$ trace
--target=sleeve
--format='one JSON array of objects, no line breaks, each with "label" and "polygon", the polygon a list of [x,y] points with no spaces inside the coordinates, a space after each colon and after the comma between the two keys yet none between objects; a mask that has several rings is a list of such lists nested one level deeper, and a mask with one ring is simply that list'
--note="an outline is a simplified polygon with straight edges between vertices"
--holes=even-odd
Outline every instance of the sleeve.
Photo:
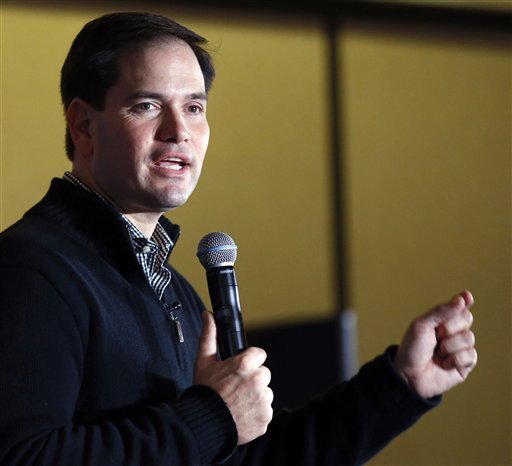
[{"label": "sleeve", "polygon": [[135,465],[209,464],[229,456],[236,447],[237,436],[234,422],[225,403],[216,392],[206,387],[196,386],[187,390],[177,399],[133,407],[128,411],[112,412],[97,422],[85,425],[74,423],[74,412],[82,380],[84,357],[87,347],[87,322],[71,310],[56,288],[38,271],[23,267],[3,267],[0,285],[0,465],[92,465],[96,466]]},{"label": "sleeve", "polygon": [[235,453],[227,464],[252,466],[256,465],[275,466],[287,464],[298,466],[362,465],[388,444],[392,439],[411,426],[425,413],[439,403],[441,398],[426,400],[417,395],[396,372],[392,363],[396,347],[390,347],[385,353],[362,367],[358,374],[347,382],[336,385],[304,407],[293,411],[284,410],[276,414],[265,435],[241,448]]}]

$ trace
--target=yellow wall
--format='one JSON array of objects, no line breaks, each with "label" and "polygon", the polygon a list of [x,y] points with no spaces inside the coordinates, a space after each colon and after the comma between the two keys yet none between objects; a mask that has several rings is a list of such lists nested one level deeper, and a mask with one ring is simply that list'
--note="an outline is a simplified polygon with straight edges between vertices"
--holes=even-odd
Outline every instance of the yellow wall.
[{"label": "yellow wall", "polygon": [[[458,31],[447,34],[431,29],[397,27],[350,21],[339,36],[342,71],[343,146],[346,157],[351,296],[359,318],[361,361],[367,360],[390,343],[398,341],[409,319],[463,287],[471,288],[476,298],[475,315],[480,364],[468,383],[448,394],[444,404],[375,459],[372,464],[430,464],[485,465],[510,464],[511,359],[510,192],[510,57],[505,38]],[[158,7],[151,9],[172,16],[212,40],[218,73],[209,104],[212,141],[200,186],[187,205],[168,216],[182,225],[182,238],[172,260],[207,298],[203,271],[194,256],[198,240],[208,231],[225,230],[240,244],[237,268],[245,317],[248,326],[328,315],[335,311],[332,253],[326,68],[326,46],[320,21],[310,19],[239,15]],[[3,2],[1,18],[0,227],[6,228],[45,193],[50,178],[70,168],[63,151],[63,119],[58,96],[58,74],[70,42],[84,22],[112,9],[106,6],[43,8],[40,2]],[[148,8],[135,3],[123,9]]]},{"label": "yellow wall", "polygon": [[398,341],[406,323],[418,312],[466,287],[475,294],[475,326],[480,359],[479,365],[467,384],[448,394],[442,408],[430,414],[375,460],[373,464],[425,464],[492,465],[511,464],[511,241],[511,58],[507,40],[499,35],[457,30],[448,32],[425,27],[385,26],[356,21],[348,23],[340,36],[340,56],[344,72],[344,129],[350,215],[351,288],[359,318],[361,360],[367,360],[391,340]]}]

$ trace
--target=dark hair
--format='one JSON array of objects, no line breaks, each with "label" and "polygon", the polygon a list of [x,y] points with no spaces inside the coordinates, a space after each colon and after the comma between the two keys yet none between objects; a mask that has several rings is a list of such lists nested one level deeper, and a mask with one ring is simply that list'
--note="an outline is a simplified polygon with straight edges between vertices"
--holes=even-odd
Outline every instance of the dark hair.
[{"label": "dark hair", "polygon": [[[62,68],[60,86],[62,102],[66,112],[73,98],[79,97],[92,105],[98,110],[103,110],[106,93],[118,80],[118,62],[120,54],[127,49],[169,39],[178,39],[189,45],[196,56],[204,77],[206,92],[210,90],[215,74],[213,63],[210,55],[206,50],[207,40],[189,29],[168,18],[156,14],[137,12],[124,12],[105,15],[87,23],[75,38]],[[69,159],[73,160],[74,145],[67,127],[66,132],[66,152]]]}]

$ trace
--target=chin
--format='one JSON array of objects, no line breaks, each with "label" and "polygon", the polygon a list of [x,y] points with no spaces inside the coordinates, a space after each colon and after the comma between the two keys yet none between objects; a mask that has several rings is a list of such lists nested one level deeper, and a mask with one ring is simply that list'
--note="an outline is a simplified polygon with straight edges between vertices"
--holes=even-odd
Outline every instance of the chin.
[{"label": "chin", "polygon": [[154,211],[167,212],[165,211],[173,210],[185,204],[189,198],[193,191],[189,186],[180,188],[176,186],[165,190],[149,192],[147,194],[147,206],[154,206]]},{"label": "chin", "polygon": [[184,195],[175,195],[170,199],[168,199],[160,204],[161,207],[166,211],[173,210],[179,207],[180,207],[186,203],[190,195],[186,194],[182,194]]}]

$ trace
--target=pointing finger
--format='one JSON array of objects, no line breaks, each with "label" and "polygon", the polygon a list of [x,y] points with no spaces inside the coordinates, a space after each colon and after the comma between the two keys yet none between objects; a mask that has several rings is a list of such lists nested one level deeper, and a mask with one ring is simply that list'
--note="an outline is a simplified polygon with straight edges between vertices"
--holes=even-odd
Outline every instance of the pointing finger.
[{"label": "pointing finger", "polygon": [[469,330],[463,331],[465,332],[460,332],[455,335],[445,339],[440,342],[438,351],[441,358],[445,358],[451,354],[454,354],[460,351],[472,348],[475,346],[475,338],[474,334]]},{"label": "pointing finger", "polygon": [[454,335],[457,333],[464,331],[468,329],[472,326],[473,320],[473,314],[469,310],[465,309],[461,313],[443,323],[439,328],[437,334],[438,338],[443,338],[449,335]]},{"label": "pointing finger", "polygon": [[474,301],[470,291],[465,291],[453,297],[448,303],[440,305],[436,307],[419,318],[419,323],[426,328],[426,330],[434,329],[446,324],[454,319],[454,324],[449,324],[457,328],[470,328],[473,318],[468,308],[472,306]]},{"label": "pointing finger", "polygon": [[472,307],[474,303],[474,299],[472,294],[469,290],[465,290],[459,295],[464,299],[466,306],[468,309]]}]

